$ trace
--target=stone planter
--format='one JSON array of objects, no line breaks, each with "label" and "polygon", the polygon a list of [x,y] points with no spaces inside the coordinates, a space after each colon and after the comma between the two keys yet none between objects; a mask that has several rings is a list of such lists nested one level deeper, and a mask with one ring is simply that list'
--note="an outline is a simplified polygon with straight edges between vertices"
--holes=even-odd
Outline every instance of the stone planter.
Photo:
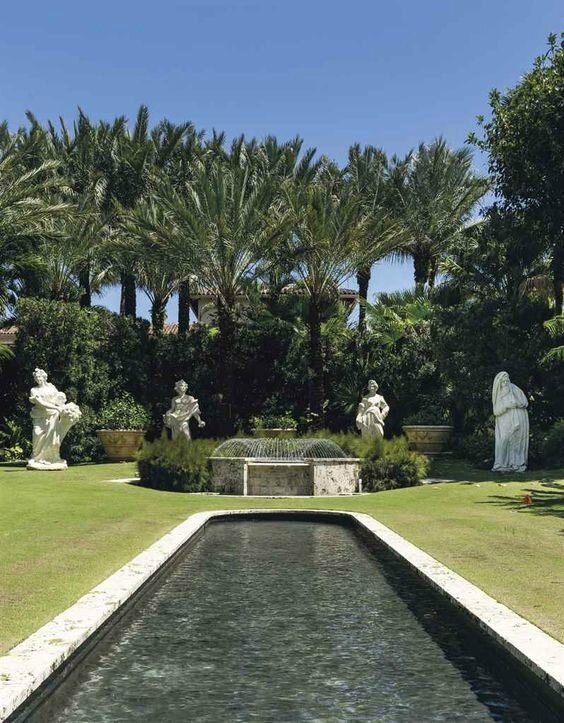
[{"label": "stone planter", "polygon": [[105,455],[109,461],[133,461],[135,457],[145,433],[143,430],[97,430],[96,433],[104,448]]},{"label": "stone planter", "polygon": [[443,454],[448,450],[450,440],[454,427],[449,425],[406,425],[401,428],[407,437],[410,449],[424,454],[430,456],[437,456]]},{"label": "stone planter", "polygon": [[297,432],[295,429],[287,428],[269,428],[264,429],[253,429],[252,432],[254,437],[275,438],[279,437],[288,438],[294,438],[297,436]]}]

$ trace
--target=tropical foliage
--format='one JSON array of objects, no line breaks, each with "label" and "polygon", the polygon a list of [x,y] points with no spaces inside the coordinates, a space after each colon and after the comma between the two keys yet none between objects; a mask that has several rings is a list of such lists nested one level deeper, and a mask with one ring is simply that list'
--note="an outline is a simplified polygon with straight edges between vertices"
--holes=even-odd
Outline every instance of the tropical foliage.
[{"label": "tropical foliage", "polygon": [[[451,419],[468,448],[483,449],[490,420],[490,382],[501,368],[529,393],[531,417],[538,449],[560,415],[564,388],[562,299],[564,276],[564,204],[562,126],[564,115],[564,50],[551,35],[548,50],[507,94],[491,93],[491,118],[482,120],[482,137],[470,138],[488,154],[490,177],[474,172],[470,147],[450,148],[442,137],[420,145],[403,157],[389,156],[377,146],[352,144],[342,166],[304,146],[299,136],[288,140],[235,138],[230,144],[219,131],[207,136],[189,123],[151,122],[143,105],[131,124],[124,116],[96,123],[80,111],[71,127],[64,122],[42,124],[30,113],[26,127],[13,131],[0,125],[0,316],[20,329],[13,359],[2,350],[0,370],[4,430],[26,429],[25,395],[33,364],[45,365],[55,381],[86,408],[81,425],[68,436],[77,457],[96,457],[85,441],[102,407],[127,391],[151,413],[150,435],[158,433],[174,379],[186,376],[206,411],[206,435],[223,436],[250,429],[252,418],[289,414],[300,430],[351,430],[360,393],[368,378],[376,378],[390,407],[386,431],[397,434],[408,416],[425,414],[434,406]],[[384,259],[411,259],[414,269],[414,289],[367,298],[375,264]],[[114,315],[91,306],[98,295],[113,283],[121,287],[121,314]],[[189,324],[195,294],[211,299],[211,325]],[[178,335],[165,334],[166,308],[172,297],[178,298]],[[145,292],[151,304],[151,325],[135,319],[137,291]],[[358,285],[359,308],[343,302],[342,286]],[[487,209],[488,190],[496,197]]]}]

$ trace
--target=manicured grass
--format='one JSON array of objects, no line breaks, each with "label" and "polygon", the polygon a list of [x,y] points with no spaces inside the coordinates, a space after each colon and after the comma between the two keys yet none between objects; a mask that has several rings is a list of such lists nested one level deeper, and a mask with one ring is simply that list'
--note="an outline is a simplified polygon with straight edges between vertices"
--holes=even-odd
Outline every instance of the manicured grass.
[{"label": "manicured grass", "polygon": [[[190,514],[198,511],[226,508],[323,508],[367,512],[393,529],[555,637],[564,641],[564,619],[561,613],[564,588],[564,472],[532,473],[516,478],[503,477],[492,480],[491,473],[475,472],[453,460],[436,464],[431,475],[460,481],[348,498],[252,499],[160,492],[107,480],[135,475],[134,464],[113,464],[74,467],[64,472],[31,472],[18,467],[0,466],[0,651],[5,651],[53,617]],[[528,493],[534,498],[531,507],[522,503],[521,498]]]}]

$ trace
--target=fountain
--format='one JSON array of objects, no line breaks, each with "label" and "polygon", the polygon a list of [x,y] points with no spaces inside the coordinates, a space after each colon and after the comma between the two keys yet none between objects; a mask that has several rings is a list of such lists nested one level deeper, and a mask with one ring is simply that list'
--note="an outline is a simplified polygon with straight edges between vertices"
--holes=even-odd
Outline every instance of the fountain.
[{"label": "fountain", "polygon": [[307,496],[351,494],[359,490],[359,459],[347,457],[343,450],[331,440],[302,438],[294,439],[268,438],[234,438],[220,444],[210,458],[211,470],[211,486],[213,491],[223,494],[266,496]]}]

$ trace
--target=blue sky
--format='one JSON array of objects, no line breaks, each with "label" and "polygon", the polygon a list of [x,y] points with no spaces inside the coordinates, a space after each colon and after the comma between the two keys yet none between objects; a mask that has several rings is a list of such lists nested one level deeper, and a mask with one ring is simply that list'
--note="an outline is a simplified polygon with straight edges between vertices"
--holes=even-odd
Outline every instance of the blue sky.
[{"label": "blue sky", "polygon": [[[488,91],[495,86],[502,90],[515,84],[545,47],[547,34],[564,29],[564,5],[561,0],[406,0],[396,3],[373,0],[282,0],[122,0],[89,2],[29,0],[25,3],[7,3],[2,12],[4,34],[0,46],[0,115],[14,127],[23,123],[25,109],[31,109],[40,119],[73,118],[78,105],[93,118],[111,118],[122,113],[132,118],[141,102],[149,106],[153,121],[166,117],[173,121],[191,120],[199,129],[224,129],[229,136],[274,134],[283,140],[299,133],[307,144],[343,163],[352,142],[375,144],[390,153],[403,154],[419,143],[443,134],[452,146],[462,145],[469,131],[476,129],[476,115],[488,112]],[[411,285],[410,266],[384,264],[376,268],[371,293]],[[115,309],[117,295],[109,292],[105,301]],[[478,169],[484,160],[475,158]]]}]

